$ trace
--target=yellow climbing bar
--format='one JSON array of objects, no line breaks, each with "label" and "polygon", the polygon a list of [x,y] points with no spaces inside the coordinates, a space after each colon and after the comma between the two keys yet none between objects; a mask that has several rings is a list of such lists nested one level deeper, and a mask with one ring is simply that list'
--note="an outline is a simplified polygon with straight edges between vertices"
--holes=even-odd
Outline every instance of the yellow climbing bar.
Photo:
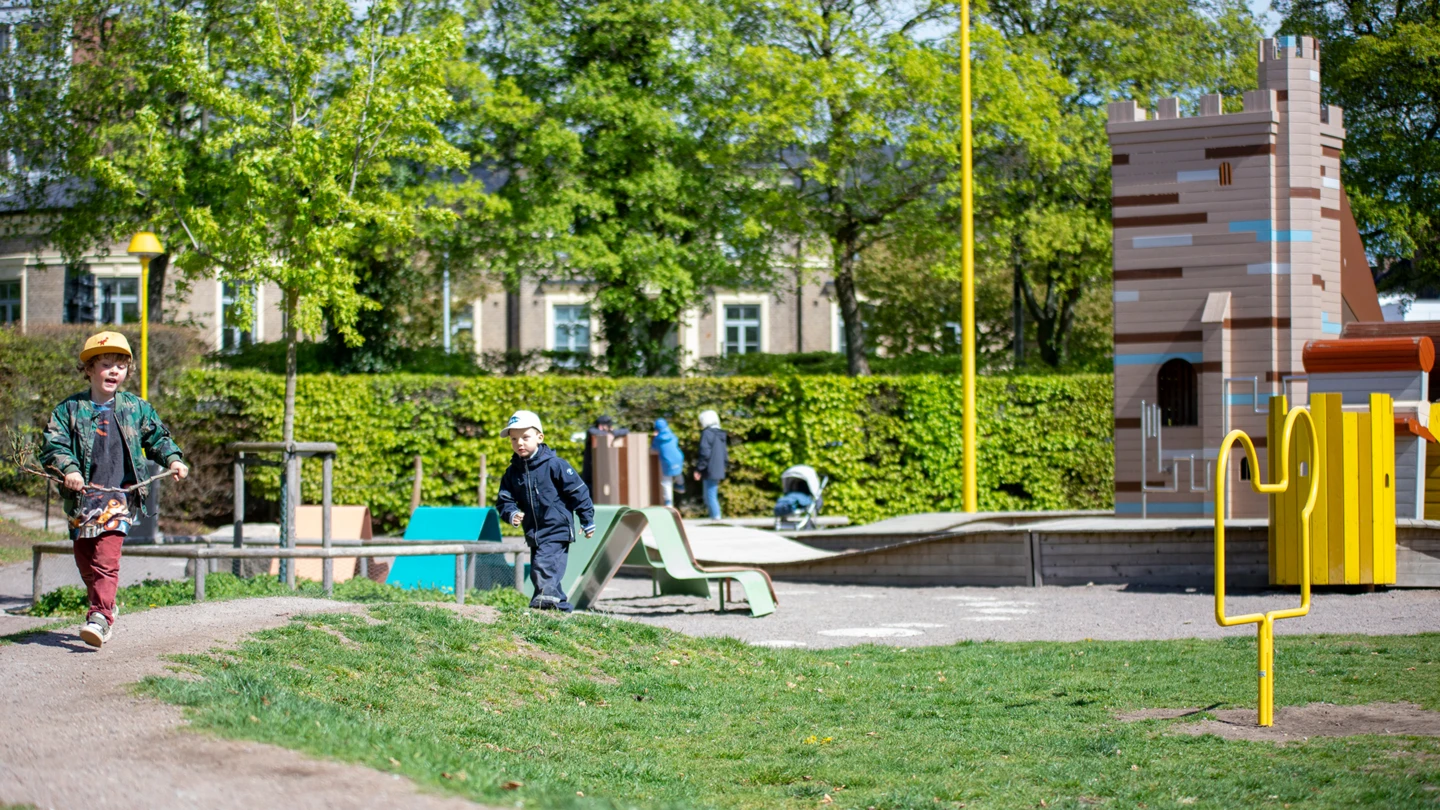
[{"label": "yellow climbing bar", "polygon": [[[1253,623],[1257,625],[1258,678],[1258,726],[1272,726],[1274,712],[1273,621],[1307,615],[1311,602],[1310,558],[1311,554],[1310,518],[1315,507],[1322,471],[1316,428],[1309,411],[1298,409],[1288,413],[1283,422],[1278,450],[1274,446],[1274,430],[1270,437],[1270,477],[1275,479],[1277,468],[1281,471],[1278,481],[1267,484],[1261,483],[1259,460],[1252,439],[1241,430],[1231,431],[1220,444],[1215,481],[1215,614],[1218,625],[1227,627]],[[1297,526],[1272,526],[1272,532],[1298,533],[1300,558],[1297,562],[1301,577],[1301,605],[1295,608],[1228,617],[1225,612],[1225,502],[1230,450],[1237,441],[1243,445],[1248,460],[1252,490],[1277,498],[1295,497],[1305,492]],[[1305,455],[1296,466],[1290,464],[1292,442],[1296,441],[1294,425],[1303,420],[1306,430],[1305,441],[1297,442],[1296,451]]]}]

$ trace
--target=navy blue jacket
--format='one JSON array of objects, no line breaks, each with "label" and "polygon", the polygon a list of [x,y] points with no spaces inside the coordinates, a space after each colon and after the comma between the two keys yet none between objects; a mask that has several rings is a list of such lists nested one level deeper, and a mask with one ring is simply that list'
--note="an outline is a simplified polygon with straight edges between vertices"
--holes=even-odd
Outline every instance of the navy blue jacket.
[{"label": "navy blue jacket", "polygon": [[527,461],[514,454],[501,480],[497,503],[502,521],[508,525],[517,510],[524,514],[522,525],[527,541],[535,546],[545,542],[573,542],[575,538],[572,513],[577,514],[584,529],[589,530],[594,528],[594,509],[589,490],[569,463],[558,457],[548,445],[541,444],[534,455]]},{"label": "navy blue jacket", "polygon": [[728,461],[728,433],[717,427],[709,427],[702,430],[696,465],[696,469],[704,480],[722,480],[726,477]]}]

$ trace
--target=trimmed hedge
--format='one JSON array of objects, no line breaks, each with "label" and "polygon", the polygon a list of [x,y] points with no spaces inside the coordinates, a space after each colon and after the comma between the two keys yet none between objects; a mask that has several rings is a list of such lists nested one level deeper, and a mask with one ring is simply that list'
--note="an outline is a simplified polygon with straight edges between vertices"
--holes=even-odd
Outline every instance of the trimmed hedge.
[{"label": "trimmed hedge", "polygon": [[[676,379],[524,378],[453,378],[413,375],[311,376],[298,380],[297,440],[338,442],[341,452],[335,469],[336,503],[366,503],[382,526],[393,529],[407,514],[413,456],[421,454],[426,472],[422,497],[429,504],[473,504],[479,456],[488,455],[490,504],[510,455],[508,441],[496,435],[508,415],[521,406],[541,414],[550,446],[578,467],[582,445],[569,439],[603,412],[631,429],[650,430],[654,417],[669,418],[690,463],[698,443],[698,411],[715,408],[731,438],[732,472],[720,491],[726,514],[770,514],[784,467],[806,462],[831,479],[824,510],[862,523],[905,513],[958,510],[962,503],[960,379],[929,375],[858,378],[823,376]],[[1111,507],[1113,499],[1111,378],[1105,374],[1056,377],[996,377],[979,379],[979,505],[982,510],[1043,510]],[[181,378],[161,406],[162,414],[195,458],[210,460],[202,478],[230,478],[222,447],[233,440],[279,440],[282,415],[283,378],[256,371],[195,371]],[[278,472],[258,467],[247,478],[247,491],[257,498],[278,498]],[[320,475],[317,464],[303,477],[305,502],[319,502]],[[699,487],[691,480],[681,508],[699,513]],[[226,520],[230,502],[221,500],[197,519]]]}]

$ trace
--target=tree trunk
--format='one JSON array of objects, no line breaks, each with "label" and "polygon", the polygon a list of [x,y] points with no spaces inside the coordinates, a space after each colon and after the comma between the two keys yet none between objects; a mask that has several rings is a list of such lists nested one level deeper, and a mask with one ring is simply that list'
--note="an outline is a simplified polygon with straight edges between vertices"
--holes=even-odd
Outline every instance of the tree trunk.
[{"label": "tree trunk", "polygon": [[163,323],[163,313],[164,291],[169,258],[169,254],[162,254],[150,261],[148,287],[142,294],[146,294],[148,312],[147,316],[150,323]]},{"label": "tree trunk", "polygon": [[835,288],[840,307],[846,340],[847,370],[851,376],[867,376],[871,374],[866,353],[865,337],[854,275],[857,253],[853,239],[842,237],[832,242],[835,253]]},{"label": "tree trunk", "polygon": [[285,390],[282,440],[287,443],[294,441],[296,385],[298,360],[298,335],[296,320],[298,297],[294,292],[286,290],[284,300],[286,355]]},{"label": "tree trunk", "polygon": [[1016,277],[1025,302],[1025,306],[1036,326],[1038,347],[1042,361],[1054,368],[1059,368],[1068,361],[1068,336],[1074,320],[1074,308],[1084,291],[1078,288],[1060,291],[1053,282],[1047,285],[1043,302],[1038,301],[1034,289],[1022,268],[1016,265]]}]

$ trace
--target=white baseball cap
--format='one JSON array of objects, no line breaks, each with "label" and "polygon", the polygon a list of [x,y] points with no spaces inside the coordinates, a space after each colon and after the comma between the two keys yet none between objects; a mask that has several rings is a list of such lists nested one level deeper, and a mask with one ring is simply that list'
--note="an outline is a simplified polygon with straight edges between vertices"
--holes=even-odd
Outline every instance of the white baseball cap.
[{"label": "white baseball cap", "polygon": [[509,437],[512,430],[523,431],[529,427],[543,433],[540,418],[534,412],[527,410],[517,410],[509,419],[506,425],[500,432],[500,436]]}]

